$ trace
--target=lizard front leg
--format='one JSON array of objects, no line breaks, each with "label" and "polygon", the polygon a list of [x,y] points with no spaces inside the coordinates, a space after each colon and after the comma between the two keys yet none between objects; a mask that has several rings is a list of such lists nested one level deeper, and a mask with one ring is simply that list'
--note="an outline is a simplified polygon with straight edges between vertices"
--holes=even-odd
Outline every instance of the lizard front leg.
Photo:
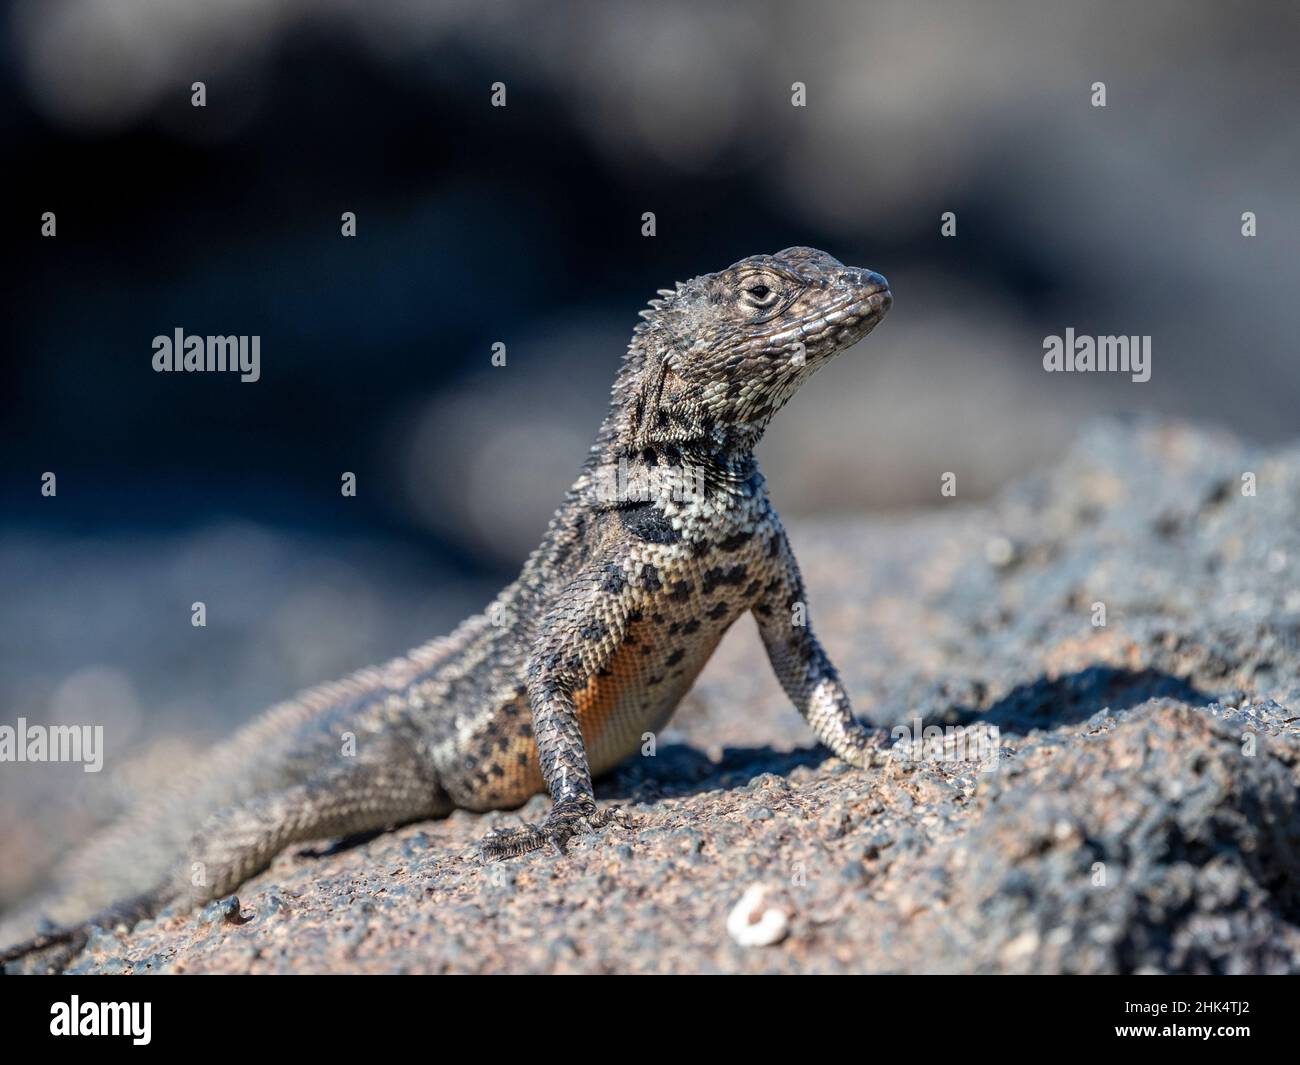
[{"label": "lizard front leg", "polygon": [[630,585],[616,562],[590,565],[566,587],[541,622],[527,665],[527,688],[540,767],[554,806],[543,825],[496,831],[482,841],[482,855],[486,862],[515,856],[551,845],[562,852],[570,839],[580,831],[601,827],[615,817],[615,810],[597,811],[584,737],[574,694],[606,665],[623,640],[632,609]]},{"label": "lizard front leg", "polygon": [[856,766],[866,766],[884,741],[886,733],[869,730],[856,720],[847,694],[832,663],[812,631],[804,586],[793,552],[782,530],[773,556],[779,570],[752,607],[770,663],[784,691],[818,737],[838,757]]}]

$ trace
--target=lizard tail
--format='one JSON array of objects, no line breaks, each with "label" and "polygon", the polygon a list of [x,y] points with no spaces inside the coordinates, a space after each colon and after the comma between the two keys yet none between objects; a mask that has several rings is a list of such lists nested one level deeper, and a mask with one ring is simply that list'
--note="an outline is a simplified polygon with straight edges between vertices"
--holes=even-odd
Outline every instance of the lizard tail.
[{"label": "lizard tail", "polygon": [[[351,774],[334,792],[318,778],[304,781],[304,766],[339,763],[335,732],[319,723],[330,713],[348,714],[398,688],[455,650],[456,641],[444,636],[392,662],[307,691],[270,709],[201,759],[180,768],[174,777],[138,796],[122,816],[77,848],[54,870],[49,887],[38,900],[0,918],[0,946],[0,966],[34,954],[65,955],[64,964],[84,946],[91,928],[134,923],[176,900],[195,906],[224,894],[264,866],[282,847],[296,840],[340,834],[447,813],[451,806],[434,779],[415,776],[395,782],[385,777],[383,750],[368,774]],[[204,874],[196,882],[196,861]]]},{"label": "lizard tail", "polygon": [[85,946],[95,928],[111,929],[121,924],[129,926],[156,915],[166,902],[165,891],[142,893],[130,899],[120,901],[82,922],[47,928],[26,940],[0,951],[0,970],[9,971],[10,964],[26,961],[19,971],[33,973],[59,973]]}]

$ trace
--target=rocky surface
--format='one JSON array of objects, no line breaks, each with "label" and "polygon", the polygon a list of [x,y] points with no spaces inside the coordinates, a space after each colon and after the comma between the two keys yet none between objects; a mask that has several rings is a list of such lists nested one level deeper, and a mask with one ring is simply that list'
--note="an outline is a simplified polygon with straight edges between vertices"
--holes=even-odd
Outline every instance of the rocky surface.
[{"label": "rocky surface", "polygon": [[[624,804],[634,824],[577,841],[565,858],[543,853],[484,868],[474,845],[490,827],[544,816],[540,797],[518,814],[456,815],[347,846],[285,854],[230,901],[196,915],[167,913],[127,934],[99,933],[74,966],[81,972],[1119,972],[1283,972],[1300,968],[1300,446],[1265,452],[1182,426],[1106,422],[1091,428],[1056,469],[1016,485],[990,506],[966,506],[959,493],[914,519],[842,520],[791,529],[810,589],[812,618],[864,716],[900,732],[890,755],[868,771],[846,767],[816,748],[768,673],[750,623],[730,635],[650,757],[634,758],[597,788],[601,800]],[[952,729],[944,739],[911,735],[915,722]],[[770,922],[751,936],[735,922]]]}]

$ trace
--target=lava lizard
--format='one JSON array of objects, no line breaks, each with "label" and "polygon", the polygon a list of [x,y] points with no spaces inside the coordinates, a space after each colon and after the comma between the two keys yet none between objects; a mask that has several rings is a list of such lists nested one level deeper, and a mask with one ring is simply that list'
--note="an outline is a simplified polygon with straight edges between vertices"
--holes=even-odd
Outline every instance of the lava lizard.
[{"label": "lava lizard", "polygon": [[638,750],[645,734],[661,730],[730,625],[747,611],[754,613],[773,671],[814,732],[840,759],[866,764],[882,738],[856,721],[838,675],[807,622],[804,585],[752,452],[770,419],[813,372],[871,331],[893,303],[885,278],[799,246],[751,258],[660,292],[633,333],[605,419],[580,473],[519,576],[484,612],[403,657],[303,693],[272,709],[217,748],[172,791],[154,797],[66,864],[44,909],[45,931],[0,954],[4,962],[35,952],[60,966],[83,946],[90,928],[138,920],[176,902],[194,906],[225,896],[293,842],[347,836],[445,815],[455,807],[476,811],[517,807],[545,788],[554,800],[545,823],[495,831],[481,843],[484,861],[565,844],[575,833],[605,825],[615,814],[597,808],[591,780]]}]

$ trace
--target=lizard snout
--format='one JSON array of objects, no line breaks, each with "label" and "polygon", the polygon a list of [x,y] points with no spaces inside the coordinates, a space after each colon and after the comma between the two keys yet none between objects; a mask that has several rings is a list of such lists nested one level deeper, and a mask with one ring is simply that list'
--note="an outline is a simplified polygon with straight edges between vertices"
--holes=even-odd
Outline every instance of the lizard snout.
[{"label": "lizard snout", "polygon": [[860,299],[880,316],[889,310],[892,305],[892,294],[888,281],[882,274],[866,269],[848,271],[846,279],[849,285],[857,292],[861,294]]},{"label": "lizard snout", "polygon": [[873,294],[877,292],[890,293],[888,280],[882,274],[869,270],[864,269],[853,272],[850,276],[850,282],[856,287],[867,291],[867,294]]}]

